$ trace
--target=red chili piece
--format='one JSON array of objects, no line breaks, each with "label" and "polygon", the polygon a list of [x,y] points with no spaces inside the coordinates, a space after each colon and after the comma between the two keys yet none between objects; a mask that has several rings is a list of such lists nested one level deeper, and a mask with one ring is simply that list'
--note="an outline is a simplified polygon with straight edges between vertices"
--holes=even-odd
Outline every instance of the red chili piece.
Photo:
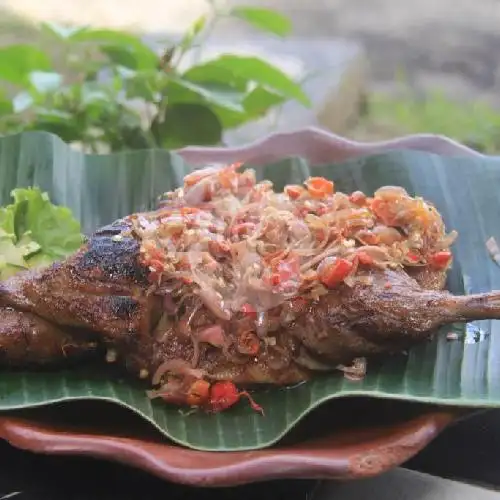
[{"label": "red chili piece", "polygon": [[359,251],[357,254],[358,259],[360,264],[370,266],[374,264],[374,260],[372,256],[371,256],[367,253],[363,251]]},{"label": "red chili piece", "polygon": [[431,266],[437,269],[445,269],[449,264],[452,258],[452,255],[450,251],[440,251],[430,256],[429,262]]},{"label": "red chili piece", "polygon": [[262,407],[256,404],[248,392],[244,391],[238,391],[233,382],[227,381],[221,381],[213,384],[210,389],[210,395],[208,407],[208,410],[215,413],[223,411],[233,406],[243,397],[247,398],[252,409],[264,415]]},{"label": "red chili piece", "polygon": [[257,312],[255,308],[250,304],[248,303],[242,304],[241,311],[244,315],[252,317],[256,317],[257,316]]},{"label": "red chili piece", "polygon": [[318,276],[320,280],[323,284],[329,288],[332,288],[340,284],[350,273],[353,267],[353,263],[347,260],[342,258],[338,258],[331,264],[326,266],[318,272]]}]

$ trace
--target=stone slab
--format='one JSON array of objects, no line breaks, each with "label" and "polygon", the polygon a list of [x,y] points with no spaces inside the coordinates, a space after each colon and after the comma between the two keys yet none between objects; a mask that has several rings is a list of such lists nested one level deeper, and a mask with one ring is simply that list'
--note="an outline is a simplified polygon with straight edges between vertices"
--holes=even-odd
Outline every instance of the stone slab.
[{"label": "stone slab", "polygon": [[342,483],[331,481],[326,481],[319,486],[311,500],[452,500],[500,500],[500,492],[451,480],[441,478],[405,469],[399,468],[374,478]]}]

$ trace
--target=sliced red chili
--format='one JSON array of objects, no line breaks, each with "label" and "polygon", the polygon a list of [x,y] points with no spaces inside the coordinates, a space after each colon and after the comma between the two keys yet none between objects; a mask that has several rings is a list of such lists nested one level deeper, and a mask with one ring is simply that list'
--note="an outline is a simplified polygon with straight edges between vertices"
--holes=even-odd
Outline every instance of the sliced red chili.
[{"label": "sliced red chili", "polygon": [[289,197],[290,199],[295,200],[299,198],[305,191],[305,190],[302,186],[296,185],[287,185],[289,186],[285,186],[284,191]]},{"label": "sliced red chili", "polygon": [[275,287],[279,286],[282,282],[280,275],[276,273],[273,273],[268,279],[269,284],[274,287]]},{"label": "sliced red chili", "polygon": [[410,251],[411,252],[408,252],[406,256],[410,261],[415,262],[415,263],[420,261],[420,257],[419,255],[415,253]]},{"label": "sliced red chili", "polygon": [[390,205],[386,201],[376,198],[370,202],[370,207],[372,211],[385,225],[390,226],[394,226],[394,216],[390,209]]},{"label": "sliced red chili", "polygon": [[311,197],[316,198],[323,198],[334,193],[334,183],[322,177],[310,177],[305,183],[306,187]]},{"label": "sliced red chili", "polygon": [[256,317],[257,316],[257,312],[255,308],[250,304],[248,303],[244,303],[246,304],[243,304],[240,310],[244,315],[252,317]]},{"label": "sliced red chili", "polygon": [[255,403],[253,399],[247,391],[238,391],[238,390],[232,381],[221,381],[213,384],[210,389],[210,395],[208,405],[208,411],[215,412],[221,412],[235,405],[242,397],[246,397],[248,400],[252,409],[264,415],[262,407]]},{"label": "sliced red chili", "polygon": [[353,263],[347,260],[342,258],[338,258],[331,263],[326,264],[318,269],[318,276],[320,280],[323,284],[329,288],[333,288],[343,282],[345,278],[349,275],[353,268]]},{"label": "sliced red chili", "polygon": [[354,265],[351,261],[344,259],[331,259],[333,260],[322,265],[318,269],[318,278],[323,284],[329,288],[332,288],[338,285],[344,281],[353,269]]},{"label": "sliced red chili", "polygon": [[440,270],[446,268],[450,263],[452,259],[452,255],[450,251],[440,251],[430,256],[429,260],[429,264],[433,267]]},{"label": "sliced red chili", "polygon": [[234,235],[243,236],[241,235],[246,235],[255,230],[256,225],[253,223],[248,222],[244,222],[234,225],[231,229],[231,234]]}]

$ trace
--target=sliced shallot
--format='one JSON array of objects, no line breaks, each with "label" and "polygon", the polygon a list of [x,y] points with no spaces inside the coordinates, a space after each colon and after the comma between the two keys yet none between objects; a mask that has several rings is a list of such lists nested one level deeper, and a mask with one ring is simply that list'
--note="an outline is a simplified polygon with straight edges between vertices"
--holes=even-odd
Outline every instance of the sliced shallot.
[{"label": "sliced shallot", "polygon": [[161,381],[163,376],[168,373],[179,376],[188,376],[197,379],[205,377],[205,371],[200,369],[193,369],[186,360],[179,359],[172,359],[164,362],[158,367],[152,378],[152,385],[158,385]]}]

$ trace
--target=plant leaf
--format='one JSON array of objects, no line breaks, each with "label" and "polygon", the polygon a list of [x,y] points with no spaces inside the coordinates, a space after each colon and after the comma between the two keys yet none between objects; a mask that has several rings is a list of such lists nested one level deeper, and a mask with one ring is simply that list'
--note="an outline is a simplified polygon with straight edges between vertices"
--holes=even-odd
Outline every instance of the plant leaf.
[{"label": "plant leaf", "polygon": [[73,218],[70,210],[66,207],[59,207],[52,204],[47,194],[35,188],[17,188],[12,191],[13,202],[0,209],[0,278],[5,279],[22,268],[30,268],[62,258],[69,255],[78,249],[82,242],[79,222]]},{"label": "plant leaf", "polygon": [[72,39],[76,34],[83,31],[87,29],[86,27],[77,27],[60,25],[56,23],[47,22],[43,22],[39,25],[43,31],[58,39],[63,41]]},{"label": "plant leaf", "polygon": [[174,149],[183,147],[189,144],[202,145],[211,145],[218,144],[222,138],[222,126],[216,114],[208,107],[200,104],[190,103],[175,103],[168,106],[164,120],[159,126],[155,134],[158,138],[158,142],[168,149]]},{"label": "plant leaf", "polygon": [[7,115],[13,112],[14,112],[14,106],[13,101],[12,101],[7,97],[3,91],[0,91],[0,117],[2,117],[2,115]]},{"label": "plant leaf", "polygon": [[206,25],[207,19],[207,15],[203,15],[196,19],[193,23],[189,28],[179,43],[179,46],[183,52],[189,49],[197,35],[199,35]]},{"label": "plant leaf", "polygon": [[196,71],[197,75],[201,72],[211,73],[224,72],[231,74],[237,79],[243,79],[249,82],[254,82],[267,87],[289,98],[295,99],[306,106],[311,104],[309,99],[303,90],[300,85],[279,69],[265,61],[257,57],[225,54],[197,66],[190,68],[190,72]]},{"label": "plant leaf", "polygon": [[[180,414],[177,408],[146,397],[143,386],[134,379],[118,380],[92,370],[11,372],[3,370],[0,376],[2,386],[1,411],[81,398],[104,399],[132,409],[177,443],[194,448],[218,451],[255,449],[272,445],[291,430],[305,415],[330,398],[363,396],[448,405],[480,407],[500,407],[500,390],[498,322],[485,321],[452,328],[459,333],[460,341],[447,341],[445,328],[440,336],[411,350],[408,355],[391,356],[380,362],[369,362],[367,377],[361,382],[349,381],[337,373],[319,375],[309,382],[290,389],[273,388],[256,391],[252,396],[267,411],[264,418],[256,415],[243,403],[223,414],[211,415],[196,413],[187,416]],[[500,241],[499,212],[500,158],[445,157],[418,151],[394,151],[338,164],[310,166],[302,159],[289,159],[257,169],[258,179],[271,179],[278,190],[288,183],[299,183],[310,175],[324,176],[334,181],[338,190],[348,192],[358,189],[370,194],[382,185],[398,185],[433,202],[443,215],[447,228],[458,230],[459,236],[454,248],[455,262],[448,281],[448,289],[458,294],[500,289],[500,269],[490,258],[484,242],[491,236]],[[81,223],[86,234],[127,214],[155,208],[157,196],[178,186],[192,169],[177,155],[164,150],[152,150],[106,155],[83,155],[49,134],[38,132],[0,138],[0,205],[11,204],[10,190],[19,186],[39,185],[42,191],[47,191],[54,203],[69,207]],[[12,221],[3,223],[0,211],[0,225],[7,234],[12,232]]]},{"label": "plant leaf", "polygon": [[7,81],[16,85],[24,85],[29,83],[30,74],[34,71],[47,71],[51,69],[51,64],[47,55],[41,50],[33,46],[27,45],[12,45],[4,47],[0,47],[0,80]]},{"label": "plant leaf", "polygon": [[15,220],[17,226],[14,230],[21,235],[20,240],[28,232],[30,236],[30,240],[35,242],[39,245],[42,252],[49,257],[54,259],[61,258],[77,250],[82,243],[81,227],[78,221],[74,219],[70,209],[66,207],[52,204],[48,195],[37,188],[31,189],[15,189],[12,193],[14,200],[14,207],[21,216]]},{"label": "plant leaf", "polygon": [[36,116],[35,120],[25,127],[26,130],[43,131],[52,133],[60,137],[65,141],[69,143],[82,139],[83,132],[81,125],[75,121],[72,114],[54,109],[36,108]]},{"label": "plant leaf", "polygon": [[292,28],[291,21],[284,15],[274,10],[270,9],[244,6],[236,6],[231,9],[230,14],[243,20],[261,30],[269,32],[282,37],[286,36],[290,33]]},{"label": "plant leaf", "polygon": [[245,109],[252,118],[257,118],[265,115],[269,109],[285,102],[286,100],[283,96],[259,86],[254,89],[245,97],[244,104]]},{"label": "plant leaf", "polygon": [[283,96],[270,91],[263,87],[257,86],[243,98],[243,103],[244,112],[235,113],[231,110],[217,107],[213,108],[223,125],[224,129],[229,129],[238,127],[250,121],[263,117],[268,113],[270,109],[280,104],[282,104],[287,100]]},{"label": "plant leaf", "polygon": [[143,99],[148,102],[154,102],[158,100],[160,95],[159,90],[160,85],[157,77],[157,73],[153,74],[149,72],[140,72],[123,79],[123,84],[126,90],[127,97],[130,99],[139,98]]},{"label": "plant leaf", "polygon": [[180,77],[184,80],[200,84],[216,84],[225,85],[230,88],[240,92],[247,92],[249,84],[248,79],[237,75],[230,70],[211,63],[213,61],[208,61],[208,62],[193,66],[186,70]]},{"label": "plant leaf", "polygon": [[[157,54],[137,36],[119,31],[104,29],[86,29],[76,33],[71,37],[74,42],[97,43],[113,62],[134,69],[148,70],[156,68],[159,62],[159,58]],[[132,59],[134,61],[132,66],[130,66]]]},{"label": "plant leaf", "polygon": [[122,66],[134,70],[138,68],[138,62],[136,58],[136,54],[129,47],[125,47],[113,45],[104,45],[99,48],[109,59],[113,64]]},{"label": "plant leaf", "polygon": [[[227,96],[232,96],[229,107],[225,102],[219,103],[217,99],[204,99],[200,96],[188,91],[185,89],[178,89],[179,97],[174,96],[175,100],[202,102],[207,103],[216,114],[223,125],[223,128],[226,129],[238,126],[252,119],[252,115],[247,111],[245,103],[252,91],[248,93],[249,82],[246,79],[236,76],[231,72],[223,68],[219,68],[209,64],[203,65],[191,67],[180,77],[184,81],[188,81],[198,85],[206,89],[215,90],[218,94],[223,93],[226,100]],[[237,107],[232,105],[235,100],[237,103]]]}]

